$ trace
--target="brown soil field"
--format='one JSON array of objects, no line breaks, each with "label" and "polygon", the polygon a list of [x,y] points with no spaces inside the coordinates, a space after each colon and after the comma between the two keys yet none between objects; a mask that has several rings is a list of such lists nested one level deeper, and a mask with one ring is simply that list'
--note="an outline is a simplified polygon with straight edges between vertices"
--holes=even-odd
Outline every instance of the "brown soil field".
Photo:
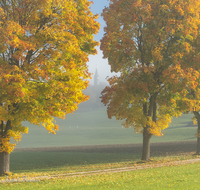
[{"label": "brown soil field", "polygon": [[[117,144],[113,145],[97,145],[83,146],[79,146],[49,147],[29,148],[17,148],[13,151],[24,151],[31,152],[29,151],[40,152],[68,152],[83,152],[90,153],[94,152],[105,153],[141,153],[142,151],[142,144]],[[151,143],[151,155],[172,155],[195,152],[196,150],[197,142],[195,141],[176,141],[174,142],[167,142]]]}]

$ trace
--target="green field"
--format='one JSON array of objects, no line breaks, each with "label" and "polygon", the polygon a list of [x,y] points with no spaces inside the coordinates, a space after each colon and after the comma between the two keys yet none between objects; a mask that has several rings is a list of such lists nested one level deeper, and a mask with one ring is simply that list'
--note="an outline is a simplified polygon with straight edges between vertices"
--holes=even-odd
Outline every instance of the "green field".
[{"label": "green field", "polygon": [[[75,189],[79,190],[94,189],[121,189],[125,190],[130,189],[138,190],[183,189],[199,189],[200,183],[198,179],[200,163],[177,166],[173,166],[118,173],[99,174],[88,176],[71,177],[67,178],[62,177],[49,180],[42,180],[38,182],[10,183],[0,184],[0,190],[17,190],[26,189],[51,190],[60,189],[71,190]],[[166,156],[162,155],[158,156],[153,156],[149,162],[145,163],[140,163],[141,154],[121,153],[95,153],[73,152],[19,152],[15,151],[11,153],[10,165],[10,169],[14,178],[25,176],[31,177],[36,176],[63,174],[68,174],[78,172],[89,171],[125,167],[144,164],[150,164],[166,162],[177,160],[194,158],[195,156],[191,154],[182,155]],[[135,134],[133,129],[125,129],[121,127],[120,121],[107,119],[105,108],[89,112],[78,112],[72,115],[67,115],[65,120],[58,120],[56,123],[60,125],[60,130],[56,135],[48,134],[46,130],[37,126],[30,125],[30,131],[28,135],[23,135],[22,140],[18,147],[42,147],[63,146],[86,145],[142,143],[142,134]],[[150,142],[178,141],[195,140],[196,127],[192,125],[191,119],[192,115],[188,114],[178,118],[174,118],[169,128],[166,129],[163,137],[153,137]]]},{"label": "green field", "polygon": [[[141,162],[141,154],[124,153],[120,152],[116,153],[99,153],[95,152],[91,153],[79,152],[13,152],[10,156],[10,169],[12,173],[23,174],[29,174],[34,173],[38,175],[44,175],[45,173],[52,174],[70,173],[75,172],[102,169],[106,169],[132,166],[136,164],[141,165],[147,162]],[[146,163],[154,163],[167,162],[177,160],[184,160],[199,157],[191,154],[191,153],[175,155],[168,156],[162,155],[156,155],[152,156],[150,162]]]},{"label": "green field", "polygon": [[49,180],[45,180],[40,182],[32,183],[25,183],[11,184],[1,185],[0,189],[15,190],[20,190],[24,189],[29,190],[61,190],[59,189],[72,190],[74,189],[79,190],[97,190],[102,189],[107,190],[107,189],[130,190],[164,190],[168,189],[177,190],[199,190],[200,184],[200,180],[197,179],[200,173],[200,163],[196,164],[189,164],[182,166],[178,166],[158,168],[142,170],[127,172],[111,174],[104,174],[82,177],[78,177],[65,179]]},{"label": "green field", "polygon": [[[114,119],[108,119],[106,111],[105,107],[97,110],[85,112],[77,112],[73,114],[66,115],[66,120],[58,119],[57,123],[60,127],[60,128],[56,135],[50,134],[42,127],[35,126],[30,124],[26,122],[24,124],[29,127],[29,134],[23,135],[22,140],[18,145],[18,147],[41,147],[64,146],[89,145],[121,144],[138,143],[142,143],[142,134],[134,134],[134,129],[126,129],[121,127],[121,122]],[[196,127],[194,127],[191,120],[192,114],[188,114],[178,118],[174,118],[169,128],[164,131],[164,137],[152,137],[151,142],[183,141],[186,140],[195,140]]]},{"label": "green field", "polygon": [[[37,182],[21,182],[0,184],[0,190],[23,190],[36,190],[34,189],[43,190],[59,190],[61,189],[70,190],[74,189],[79,190],[84,190],[89,189],[93,190],[100,189],[121,189],[125,190],[129,189],[140,190],[180,189],[189,190],[189,189],[198,190],[200,185],[198,178],[200,171],[200,163],[193,164],[188,164],[176,166],[171,166],[131,171],[116,173],[98,174],[86,176],[68,177],[69,178],[62,177],[46,180],[41,180]],[[37,176],[77,172],[82,171],[96,170],[110,168],[115,168],[145,164],[150,164],[163,163],[175,160],[187,159],[197,157],[190,154],[186,155],[182,155],[162,157],[153,157],[151,161],[144,163],[140,163],[140,155],[116,153],[82,153],[52,152],[13,152],[11,155],[11,170],[13,173],[12,177],[17,178],[20,176]]]}]

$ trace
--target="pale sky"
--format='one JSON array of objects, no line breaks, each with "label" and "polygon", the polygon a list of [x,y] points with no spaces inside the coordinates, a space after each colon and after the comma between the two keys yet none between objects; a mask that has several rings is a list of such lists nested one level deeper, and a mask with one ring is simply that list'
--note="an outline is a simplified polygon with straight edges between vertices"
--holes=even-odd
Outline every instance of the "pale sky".
[{"label": "pale sky", "polygon": [[[104,79],[108,76],[116,75],[116,73],[111,73],[111,69],[108,63],[107,59],[103,59],[103,54],[99,47],[97,47],[98,55],[97,53],[94,57],[93,55],[89,56],[89,61],[88,63],[89,67],[89,71],[94,74],[96,69],[97,68],[100,79],[100,82],[106,82],[106,79]],[[103,36],[104,32],[103,28],[105,27],[105,23],[102,17],[101,16],[102,11],[104,8],[105,7],[109,6],[109,0],[93,0],[94,4],[92,4],[91,9],[91,10],[93,13],[94,14],[99,14],[99,17],[97,21],[99,22],[101,26],[99,31],[98,35],[95,35],[94,38],[95,40],[100,41],[100,40]],[[93,79],[89,82],[92,84],[93,84]],[[92,77],[94,76],[93,74]]]}]

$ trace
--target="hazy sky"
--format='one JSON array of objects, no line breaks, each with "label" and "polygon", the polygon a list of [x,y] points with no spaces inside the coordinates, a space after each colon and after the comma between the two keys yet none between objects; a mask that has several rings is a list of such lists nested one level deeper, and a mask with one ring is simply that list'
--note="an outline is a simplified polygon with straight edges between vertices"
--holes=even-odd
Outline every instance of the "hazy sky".
[{"label": "hazy sky", "polygon": [[[107,60],[102,58],[103,55],[101,49],[100,51],[100,47],[97,47],[98,54],[94,56],[89,56],[89,60],[88,64],[89,66],[89,70],[91,73],[95,73],[96,67],[97,69],[99,74],[100,80],[100,82],[106,82],[106,77],[109,76],[115,75],[115,73],[113,73],[111,74],[110,70],[111,70]],[[93,14],[99,14],[99,17],[97,21],[100,23],[101,27],[99,32],[97,36],[96,34],[94,37],[95,40],[100,41],[100,40],[103,36],[104,32],[103,28],[105,27],[105,23],[102,17],[101,16],[102,11],[104,8],[109,6],[109,0],[91,0],[95,3],[91,5],[91,12],[92,10]],[[92,84],[93,84],[93,79],[89,82]],[[93,74],[92,78],[94,76]]]}]

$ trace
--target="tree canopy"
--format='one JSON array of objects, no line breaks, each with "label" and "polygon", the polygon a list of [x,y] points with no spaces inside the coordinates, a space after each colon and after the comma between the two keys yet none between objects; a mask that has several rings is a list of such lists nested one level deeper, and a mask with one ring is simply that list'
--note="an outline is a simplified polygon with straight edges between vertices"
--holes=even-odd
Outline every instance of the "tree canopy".
[{"label": "tree canopy", "polygon": [[[82,92],[88,85],[87,79],[91,78],[86,63],[88,60],[88,55],[96,53],[95,47],[99,43],[93,40],[93,35],[98,33],[99,27],[99,23],[95,20],[99,17],[90,11],[90,3],[86,0],[12,0],[0,0],[0,152],[6,152],[10,153],[13,149],[16,141],[21,140],[21,133],[27,133],[28,129],[21,125],[22,121],[28,121],[33,124],[44,126],[49,132],[54,133],[59,128],[54,121],[54,117],[64,118],[66,114],[74,112],[77,108],[78,104],[89,99]],[[10,141],[11,137],[14,141]]]}]

